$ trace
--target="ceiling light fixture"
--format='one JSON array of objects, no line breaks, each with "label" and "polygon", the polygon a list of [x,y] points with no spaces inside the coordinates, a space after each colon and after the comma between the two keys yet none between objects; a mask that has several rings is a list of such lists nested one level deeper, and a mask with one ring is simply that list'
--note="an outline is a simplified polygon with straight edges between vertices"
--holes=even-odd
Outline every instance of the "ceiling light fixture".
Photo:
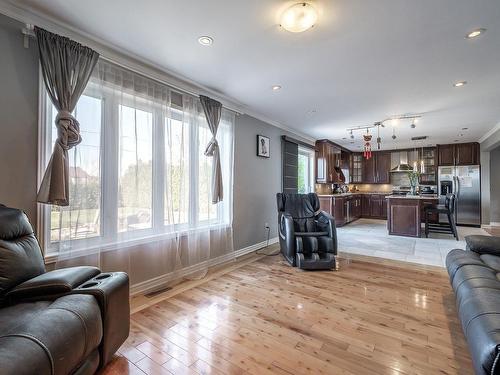
[{"label": "ceiling light fixture", "polygon": [[271,87],[273,91],[277,91],[281,89],[283,87],[279,85],[274,85]]},{"label": "ceiling light fixture", "polygon": [[467,81],[460,81],[455,83],[452,85],[455,87],[461,87],[467,84]]},{"label": "ceiling light fixture", "polygon": [[467,39],[472,39],[477,37],[485,33],[486,31],[486,29],[484,28],[478,28],[468,33],[465,37]]},{"label": "ceiling light fixture", "polygon": [[305,2],[297,3],[291,6],[285,10],[281,16],[281,27],[290,32],[296,33],[303,32],[309,29],[314,26],[318,18],[318,14],[316,10],[312,5]]},{"label": "ceiling light fixture", "polygon": [[209,36],[200,36],[198,39],[198,41],[201,45],[206,46],[211,46],[213,43],[213,38],[212,38]]}]

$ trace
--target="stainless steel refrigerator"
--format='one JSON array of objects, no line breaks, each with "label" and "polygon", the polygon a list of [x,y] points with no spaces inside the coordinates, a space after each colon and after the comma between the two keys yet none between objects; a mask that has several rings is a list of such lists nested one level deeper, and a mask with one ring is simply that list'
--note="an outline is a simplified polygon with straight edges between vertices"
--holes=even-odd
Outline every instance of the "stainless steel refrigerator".
[{"label": "stainless steel refrigerator", "polygon": [[[440,203],[444,203],[444,200],[447,193],[454,193],[456,197],[455,218],[458,225],[480,226],[481,222],[481,210],[480,171],[480,166],[451,166],[447,167],[443,166],[438,168],[438,184]],[[441,222],[447,221],[444,217],[440,217]]]}]

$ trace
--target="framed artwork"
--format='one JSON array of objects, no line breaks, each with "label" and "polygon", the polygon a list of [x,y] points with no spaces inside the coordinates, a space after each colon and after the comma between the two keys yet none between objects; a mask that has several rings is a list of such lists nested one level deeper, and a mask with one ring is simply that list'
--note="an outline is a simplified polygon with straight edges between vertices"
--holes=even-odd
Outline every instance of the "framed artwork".
[{"label": "framed artwork", "polygon": [[257,156],[261,157],[270,158],[270,140],[268,137],[261,135],[257,135]]}]

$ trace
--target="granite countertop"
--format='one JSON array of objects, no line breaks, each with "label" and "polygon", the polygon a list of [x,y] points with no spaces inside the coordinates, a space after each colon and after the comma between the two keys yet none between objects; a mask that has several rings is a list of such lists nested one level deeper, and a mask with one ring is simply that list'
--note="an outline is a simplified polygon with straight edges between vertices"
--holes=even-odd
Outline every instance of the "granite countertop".
[{"label": "granite countertop", "polygon": [[435,194],[428,194],[426,195],[415,195],[417,196],[409,195],[389,195],[385,197],[388,199],[408,199],[419,200],[434,199],[438,199],[438,196]]},{"label": "granite countertop", "polygon": [[333,194],[316,194],[320,197],[339,197],[350,196],[358,194],[365,195],[363,194],[372,195],[387,195],[391,193],[389,192],[362,192],[358,191],[356,192],[341,193]]}]

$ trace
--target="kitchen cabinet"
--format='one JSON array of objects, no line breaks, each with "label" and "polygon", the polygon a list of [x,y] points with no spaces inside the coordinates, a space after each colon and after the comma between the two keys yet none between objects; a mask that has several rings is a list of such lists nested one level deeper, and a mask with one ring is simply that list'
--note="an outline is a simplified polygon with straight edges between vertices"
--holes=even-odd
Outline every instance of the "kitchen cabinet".
[{"label": "kitchen cabinet", "polygon": [[453,166],[455,163],[455,145],[438,145],[437,147],[438,161],[438,165],[441,166]]},{"label": "kitchen cabinet", "polygon": [[336,195],[328,196],[319,196],[320,210],[327,212],[335,218],[335,223],[338,228],[353,221],[359,219],[362,215],[362,195],[358,194],[351,194],[353,195],[335,196]]},{"label": "kitchen cabinet", "polygon": [[373,152],[371,159],[363,159],[363,165],[362,169],[363,183],[386,184],[390,183],[391,155],[389,152]]},{"label": "kitchen cabinet", "polygon": [[371,205],[370,214],[371,217],[381,217],[382,215],[382,196],[380,195],[371,195],[370,204]]},{"label": "kitchen cabinet", "polygon": [[469,143],[457,144],[455,145],[456,163],[454,163],[458,166],[473,165],[479,165],[480,163],[479,161],[480,157],[479,144],[474,142],[475,143]]},{"label": "kitchen cabinet", "polygon": [[322,196],[318,197],[320,205],[320,210],[323,211],[327,212],[328,214],[332,215],[332,204],[333,198],[331,197],[325,197]]},{"label": "kitchen cabinet", "polygon": [[436,155],[436,148],[432,147],[427,147],[419,150],[419,159],[423,161],[424,165],[424,172],[420,175],[419,179],[419,183],[423,185],[436,185],[437,183]]},{"label": "kitchen cabinet", "polygon": [[343,183],[340,171],[340,167],[342,164],[342,156],[340,147],[326,140],[316,141],[316,147],[317,151],[316,156],[316,183]]},{"label": "kitchen cabinet", "polygon": [[371,195],[365,194],[363,195],[362,196],[362,217],[370,217],[371,215]]},{"label": "kitchen cabinet", "polygon": [[[373,156],[369,159],[367,159],[363,158],[363,174],[362,172],[363,179],[362,183],[376,183],[375,166],[375,156]],[[374,152],[373,155],[375,154]]]},{"label": "kitchen cabinet", "polygon": [[362,153],[352,153],[350,159],[350,182],[353,183],[362,183],[363,181],[363,164],[364,162]]},{"label": "kitchen cabinet", "polygon": [[377,183],[386,184],[390,184],[391,155],[389,152],[378,152],[374,155],[376,155],[375,167],[376,173]]},{"label": "kitchen cabinet", "polygon": [[437,145],[438,166],[455,166],[478,165],[480,156],[479,144],[475,142],[470,143]]}]

